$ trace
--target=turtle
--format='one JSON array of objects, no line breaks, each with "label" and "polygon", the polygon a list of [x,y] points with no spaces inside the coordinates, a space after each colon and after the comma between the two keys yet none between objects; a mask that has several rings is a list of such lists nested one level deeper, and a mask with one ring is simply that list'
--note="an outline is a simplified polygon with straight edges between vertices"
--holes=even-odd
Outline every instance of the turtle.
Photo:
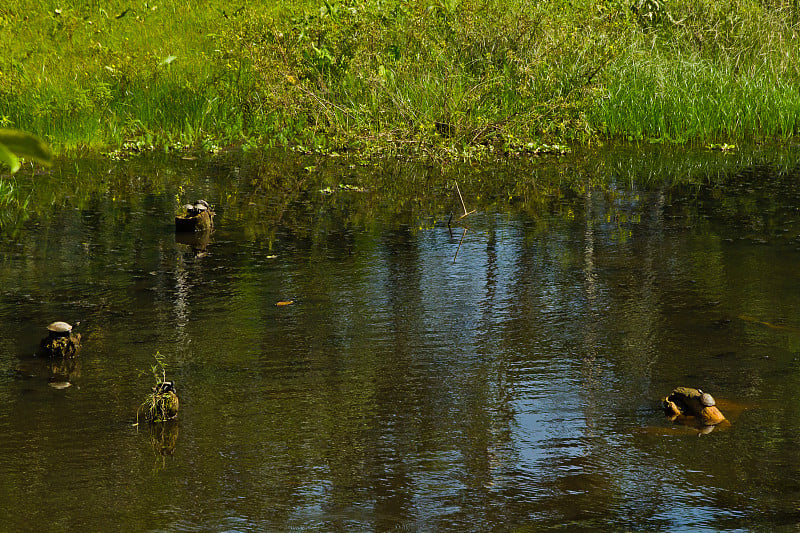
[{"label": "turtle", "polygon": [[49,331],[51,337],[64,337],[69,336],[72,330],[72,326],[68,323],[61,321],[57,321],[48,325],[47,328]]},{"label": "turtle", "polygon": [[700,393],[700,400],[701,404],[705,407],[712,407],[716,405],[716,403],[712,395],[704,392],[698,388],[698,392]]},{"label": "turtle", "polygon": [[68,323],[61,321],[56,321],[47,326],[49,333],[47,337],[42,340],[40,348],[41,352],[50,356],[70,357],[76,354],[80,344],[81,335],[73,333],[73,326]]},{"label": "turtle", "polygon": [[722,422],[726,419],[716,406],[716,402],[711,394],[704,392],[700,389],[688,387],[676,387],[668,397],[663,399],[663,407],[668,417],[672,419],[683,417],[693,417],[700,421],[703,425],[714,425]]},{"label": "turtle", "polygon": [[165,381],[159,383],[153,387],[153,392],[157,394],[162,394],[171,392],[175,392],[174,382],[170,381]]}]

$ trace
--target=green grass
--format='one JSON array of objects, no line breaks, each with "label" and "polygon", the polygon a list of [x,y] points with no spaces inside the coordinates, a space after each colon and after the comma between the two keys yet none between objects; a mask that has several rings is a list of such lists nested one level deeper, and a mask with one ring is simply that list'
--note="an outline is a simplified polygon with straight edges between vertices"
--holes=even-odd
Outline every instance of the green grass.
[{"label": "green grass", "polygon": [[512,2],[505,0],[383,0],[331,2],[303,0],[272,6],[246,0],[235,4],[214,0],[188,4],[181,2],[26,2],[11,0],[0,8],[0,126],[21,128],[43,136],[61,151],[79,147],[119,147],[130,141],[159,146],[250,142],[326,149],[389,150],[466,154],[491,147],[502,149],[526,143],[584,142],[599,138],[698,143],[792,137],[800,133],[800,53],[797,0],[735,0],[723,3],[707,0],[595,0]]}]

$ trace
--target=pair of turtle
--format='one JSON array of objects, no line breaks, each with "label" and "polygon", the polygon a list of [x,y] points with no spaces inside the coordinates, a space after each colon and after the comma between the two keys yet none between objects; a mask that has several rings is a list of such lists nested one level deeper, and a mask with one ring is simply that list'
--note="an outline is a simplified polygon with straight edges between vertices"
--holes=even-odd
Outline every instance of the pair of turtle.
[{"label": "pair of turtle", "polygon": [[693,417],[706,426],[712,426],[720,423],[726,420],[725,417],[716,406],[716,402],[711,394],[704,392],[700,389],[687,387],[678,387],[670,393],[670,395],[662,400],[663,407],[667,416],[673,419]]},{"label": "pair of turtle", "polygon": [[175,220],[176,228],[176,232],[207,231],[213,229],[213,220],[214,212],[205,200],[200,199],[191,204],[183,205],[187,216],[176,215]]},{"label": "pair of turtle", "polygon": [[184,207],[189,217],[190,216],[196,216],[208,211],[210,211],[210,205],[204,200],[200,199],[193,204],[186,204]]}]

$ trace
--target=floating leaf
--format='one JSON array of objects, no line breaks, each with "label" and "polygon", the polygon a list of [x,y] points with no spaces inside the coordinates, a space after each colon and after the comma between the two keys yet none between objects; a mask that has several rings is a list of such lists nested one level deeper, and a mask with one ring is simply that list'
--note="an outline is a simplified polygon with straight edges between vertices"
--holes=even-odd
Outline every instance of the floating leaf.
[{"label": "floating leaf", "polygon": [[277,306],[283,306],[290,305],[294,303],[293,300],[289,300],[285,301],[280,301],[275,304]]}]

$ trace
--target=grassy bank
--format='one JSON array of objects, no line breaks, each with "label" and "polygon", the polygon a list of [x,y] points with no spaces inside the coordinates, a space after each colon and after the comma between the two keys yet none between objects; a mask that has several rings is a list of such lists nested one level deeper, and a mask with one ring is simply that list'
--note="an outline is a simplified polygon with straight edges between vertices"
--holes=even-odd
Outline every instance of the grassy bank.
[{"label": "grassy bank", "polygon": [[800,44],[797,0],[695,0],[573,1],[513,2],[497,0],[381,1],[333,3],[303,0],[272,7],[249,1],[234,3],[211,0],[187,5],[183,2],[26,2],[11,0],[0,8],[0,125],[21,128],[46,137],[57,149],[180,146],[213,148],[223,144],[292,145],[328,149],[389,150],[461,155],[492,150],[526,150],[543,144],[611,139],[704,143],[791,137],[800,133]]}]

